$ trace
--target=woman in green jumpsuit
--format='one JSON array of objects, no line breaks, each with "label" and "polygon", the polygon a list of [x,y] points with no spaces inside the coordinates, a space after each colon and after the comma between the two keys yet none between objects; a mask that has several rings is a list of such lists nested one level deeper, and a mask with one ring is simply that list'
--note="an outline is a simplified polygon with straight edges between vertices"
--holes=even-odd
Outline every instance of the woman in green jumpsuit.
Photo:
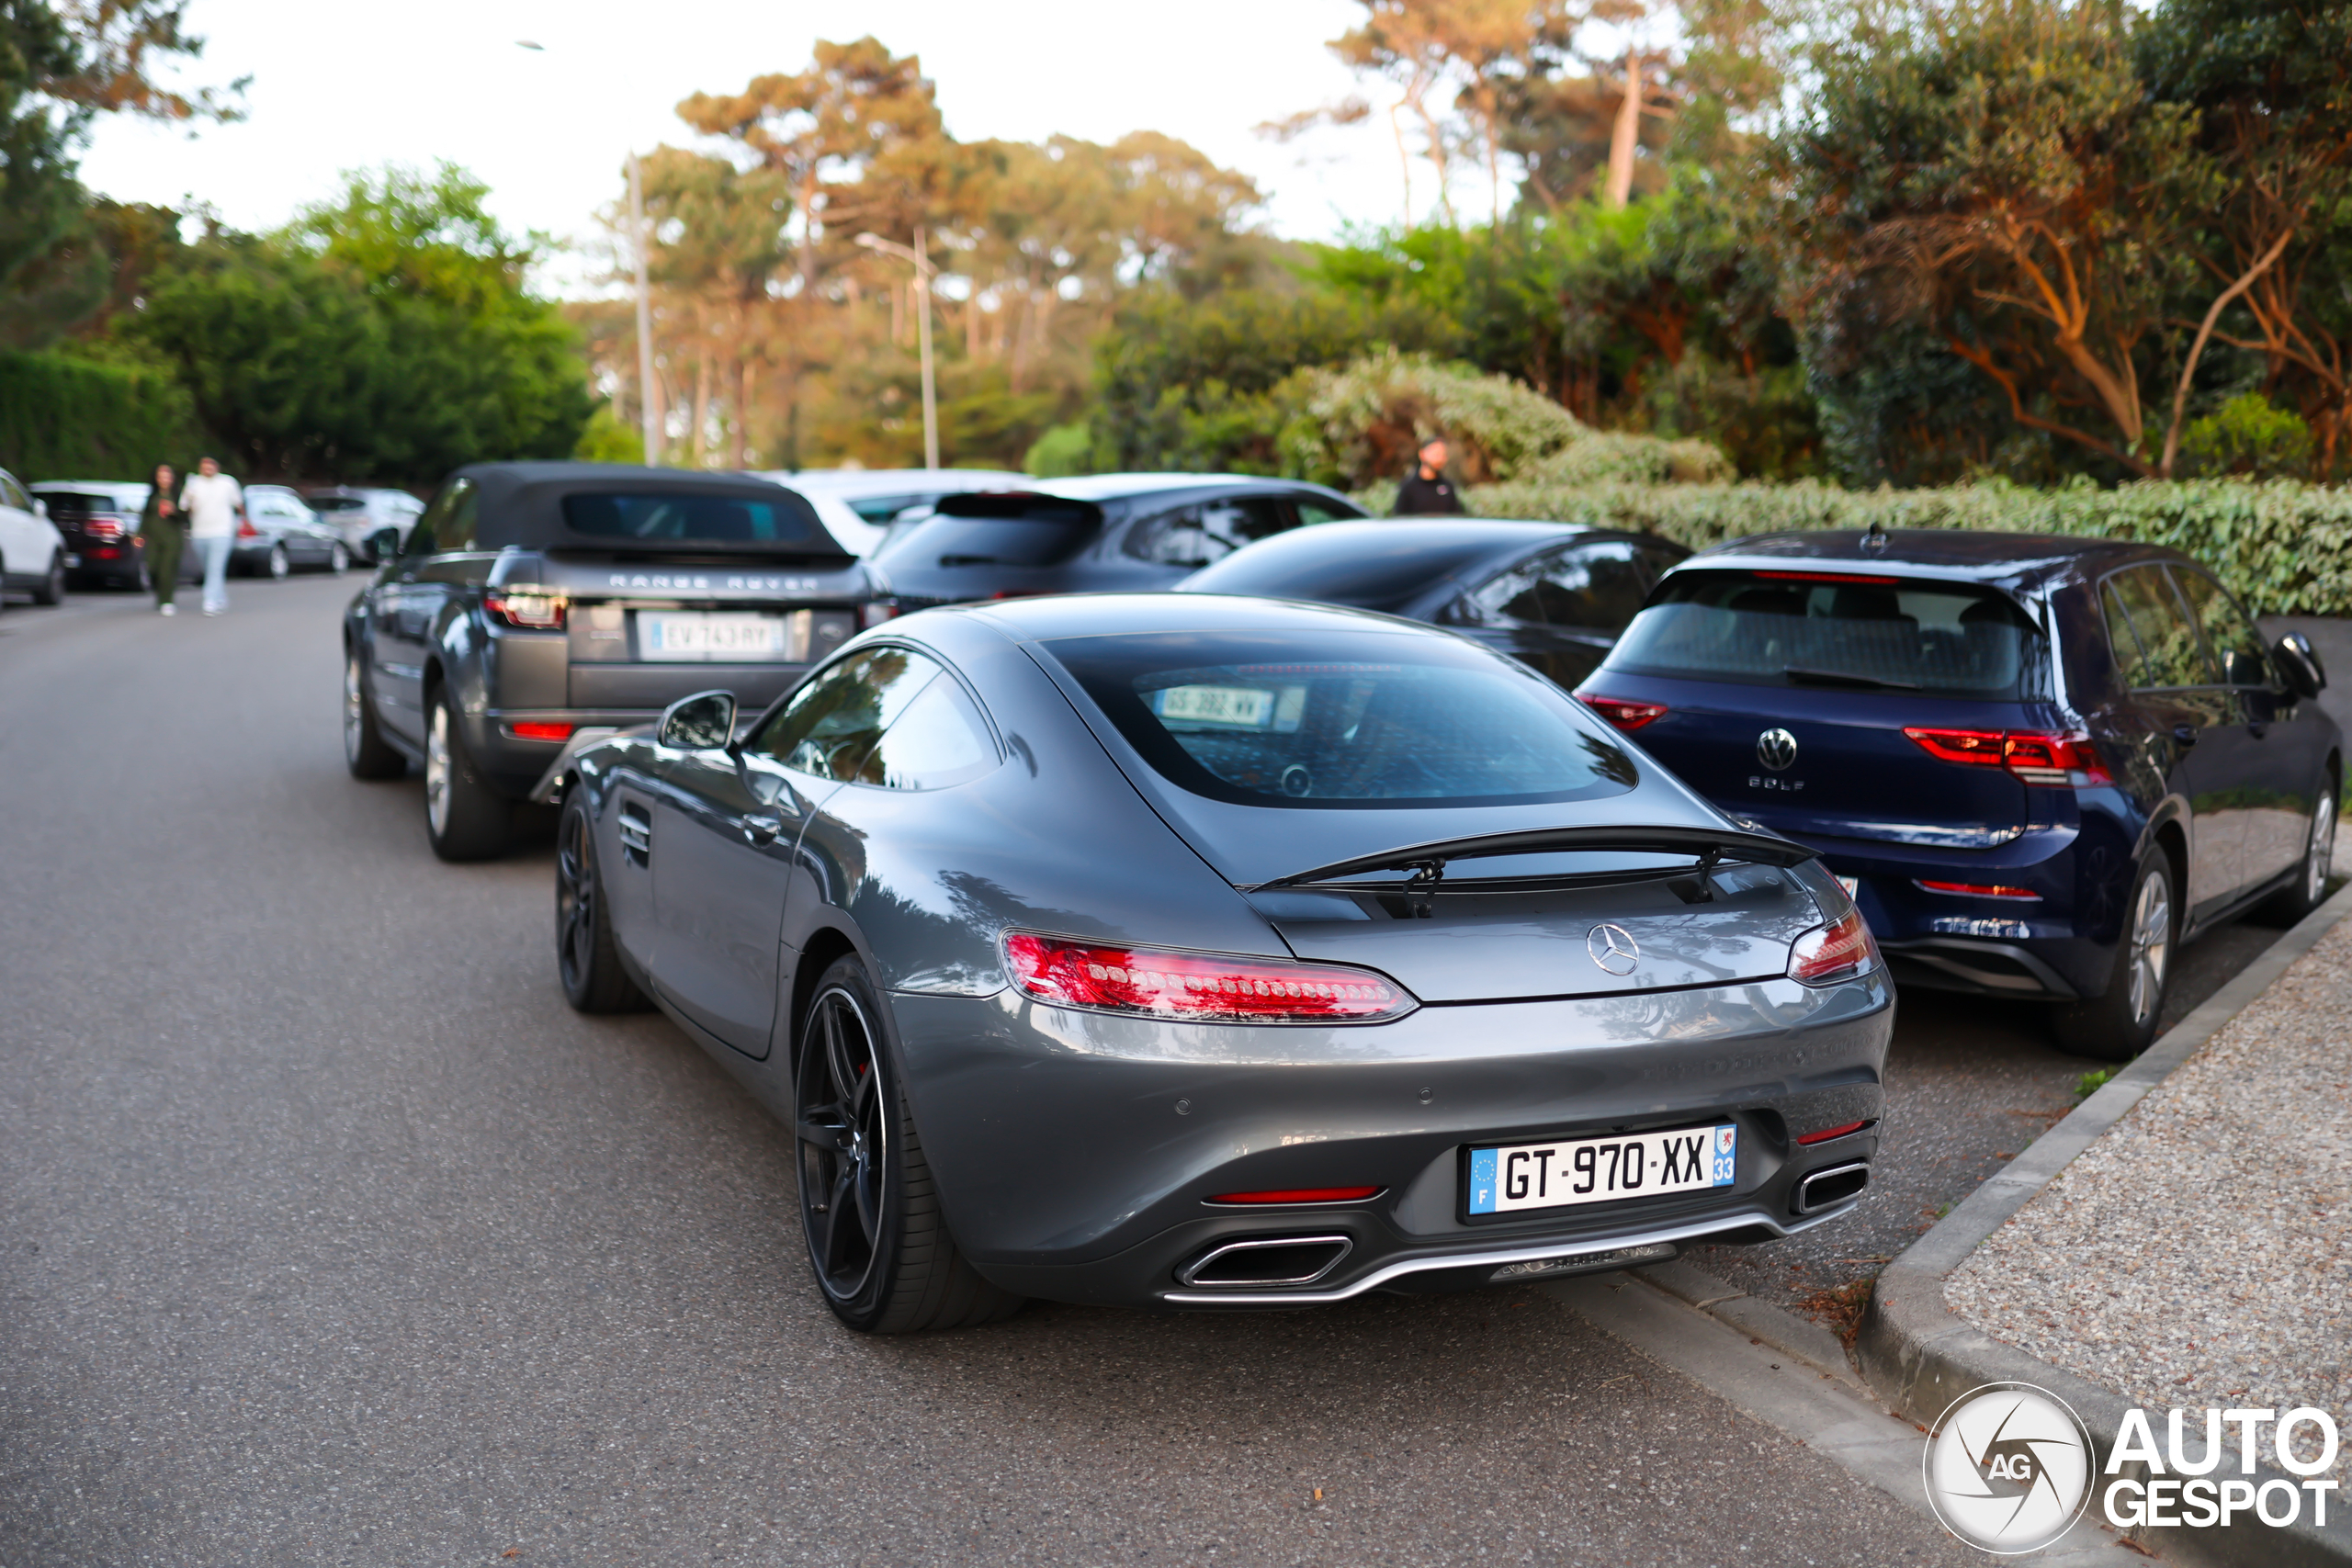
[{"label": "woman in green jumpsuit", "polygon": [[145,561],[161,615],[175,615],[174,604],[182,553],[187,536],[187,521],[176,502],[176,473],[169,464],[158,464],[152,475],[151,493],[142,511],[140,530],[145,551]]}]

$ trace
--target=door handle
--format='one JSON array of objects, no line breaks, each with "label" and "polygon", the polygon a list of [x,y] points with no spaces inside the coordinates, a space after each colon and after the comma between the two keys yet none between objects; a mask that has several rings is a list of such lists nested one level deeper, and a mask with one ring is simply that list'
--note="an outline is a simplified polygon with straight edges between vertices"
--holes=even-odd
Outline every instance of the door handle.
[{"label": "door handle", "polygon": [[2177,744],[2185,748],[2194,746],[2198,741],[2201,733],[2198,728],[2185,724],[2175,726],[2172,734],[2173,738]]},{"label": "door handle", "polygon": [[781,834],[784,825],[779,818],[752,817],[742,819],[741,831],[746,842],[755,847],[763,847],[771,843]]}]

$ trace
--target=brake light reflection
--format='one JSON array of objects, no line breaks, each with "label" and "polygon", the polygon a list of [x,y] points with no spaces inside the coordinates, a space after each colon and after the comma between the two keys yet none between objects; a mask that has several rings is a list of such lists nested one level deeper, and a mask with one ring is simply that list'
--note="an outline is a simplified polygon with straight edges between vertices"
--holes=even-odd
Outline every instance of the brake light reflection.
[{"label": "brake light reflection", "polygon": [[1659,718],[1669,711],[1667,705],[1636,702],[1597,694],[1578,693],[1579,698],[1617,728],[1626,731],[1635,730]]}]

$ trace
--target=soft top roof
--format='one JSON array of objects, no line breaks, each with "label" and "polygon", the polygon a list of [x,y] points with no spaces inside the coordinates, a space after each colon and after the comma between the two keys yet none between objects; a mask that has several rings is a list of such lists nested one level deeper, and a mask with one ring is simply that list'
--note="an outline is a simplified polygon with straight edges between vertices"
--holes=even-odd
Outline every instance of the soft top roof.
[{"label": "soft top roof", "polygon": [[[748,475],[583,462],[506,462],[469,465],[449,475],[440,494],[463,479],[478,488],[476,542],[484,551],[507,547],[589,550],[602,553],[729,554],[854,558],[827,531],[805,498],[768,480]],[[797,537],[752,541],[701,540],[676,543],[635,540],[576,533],[567,525],[563,502],[573,496],[615,494],[639,496],[674,495],[740,500],[775,508],[779,533],[793,532]]]}]

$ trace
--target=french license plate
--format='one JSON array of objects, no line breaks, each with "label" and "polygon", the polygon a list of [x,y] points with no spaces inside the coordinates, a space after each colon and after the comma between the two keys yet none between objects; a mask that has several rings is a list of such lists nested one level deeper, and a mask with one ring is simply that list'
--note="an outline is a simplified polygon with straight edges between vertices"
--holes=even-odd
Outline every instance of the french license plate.
[{"label": "french license plate", "polygon": [[1471,1150],[1468,1213],[1489,1214],[1646,1197],[1732,1185],[1736,1173],[1736,1124],[1713,1126]]},{"label": "french license plate", "polygon": [[639,612],[637,617],[639,658],[646,660],[707,661],[781,660],[788,656],[788,620],[786,616],[744,613],[702,612]]}]

